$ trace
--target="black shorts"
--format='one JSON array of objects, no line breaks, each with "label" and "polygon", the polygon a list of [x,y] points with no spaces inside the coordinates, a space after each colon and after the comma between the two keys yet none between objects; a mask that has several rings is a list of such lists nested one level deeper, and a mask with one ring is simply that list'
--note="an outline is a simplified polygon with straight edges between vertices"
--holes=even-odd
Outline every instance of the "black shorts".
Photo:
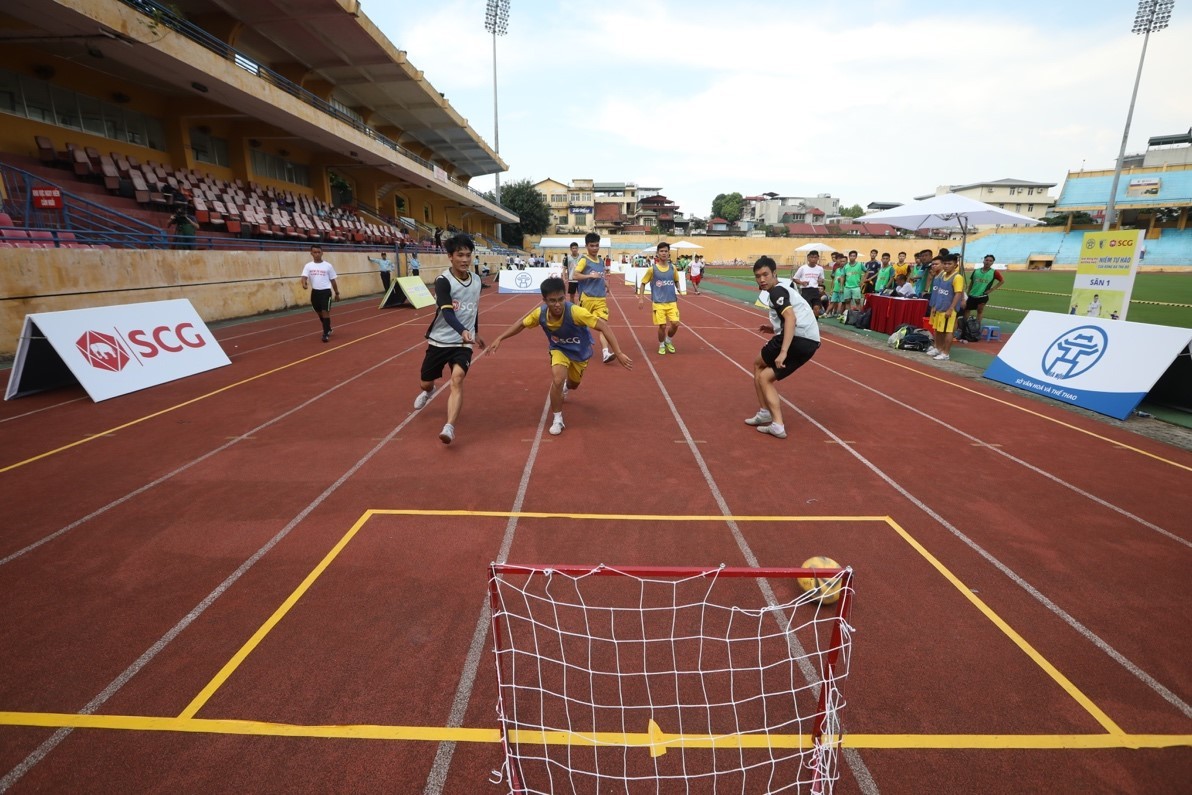
[{"label": "black shorts", "polygon": [[761,359],[776,372],[776,380],[781,381],[793,373],[810,360],[820,346],[820,343],[803,337],[795,337],[791,342],[783,368],[774,367],[774,363],[782,348],[782,336],[775,336],[768,341],[761,351]]},{"label": "black shorts", "polygon": [[330,310],[330,306],[332,294],[332,289],[312,289],[310,295],[311,304],[316,312],[324,312]]},{"label": "black shorts", "polygon": [[569,296],[576,296],[578,289],[578,282],[573,280],[568,283],[568,292]]},{"label": "black shorts", "polygon": [[988,294],[976,297],[972,296],[969,296],[966,302],[965,311],[975,311],[982,305],[988,302],[989,298]]},{"label": "black shorts", "polygon": [[421,370],[421,380],[425,382],[432,382],[442,377],[444,368],[450,366],[459,365],[466,373],[470,365],[472,354],[472,349],[468,347],[442,347],[428,344]]},{"label": "black shorts", "polygon": [[803,298],[813,307],[819,303],[821,298],[821,292],[819,287],[805,287],[800,289],[800,292]]}]

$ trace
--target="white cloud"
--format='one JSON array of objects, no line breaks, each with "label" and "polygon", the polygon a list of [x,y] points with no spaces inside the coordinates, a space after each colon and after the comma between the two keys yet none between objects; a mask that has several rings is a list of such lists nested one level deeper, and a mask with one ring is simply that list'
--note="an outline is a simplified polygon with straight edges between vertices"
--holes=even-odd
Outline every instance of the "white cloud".
[{"label": "white cloud", "polygon": [[[1109,167],[1116,155],[1142,40],[1128,33],[1133,11],[1113,2],[1092,2],[1079,17],[1019,0],[991,5],[863,0],[845,6],[764,0],[732,4],[654,0],[555,3],[513,0],[509,35],[498,40],[502,154],[515,178],[592,178],[658,184],[689,213],[704,214],[718,192],[833,193],[849,203],[908,199],[943,184],[1009,177],[1061,182],[1068,169]],[[492,39],[483,29],[483,3],[448,0],[443,4],[377,10],[370,15],[481,134],[492,137]],[[1192,73],[1192,50],[1181,46],[1192,26],[1179,8],[1170,29],[1152,37],[1129,148],[1142,149],[1147,137],[1187,129],[1187,96],[1173,76]]]}]

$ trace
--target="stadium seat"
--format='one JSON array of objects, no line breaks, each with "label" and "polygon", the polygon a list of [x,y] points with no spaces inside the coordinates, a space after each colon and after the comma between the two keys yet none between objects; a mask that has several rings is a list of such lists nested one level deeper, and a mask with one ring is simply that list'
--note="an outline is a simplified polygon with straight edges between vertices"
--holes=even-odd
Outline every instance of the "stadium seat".
[{"label": "stadium seat", "polygon": [[6,213],[0,211],[0,227],[11,227],[15,225],[11,217]]},{"label": "stadium seat", "polygon": [[29,232],[29,239],[33,242],[38,244],[44,248],[52,248],[56,247],[54,239],[53,233],[47,230],[33,230]]}]

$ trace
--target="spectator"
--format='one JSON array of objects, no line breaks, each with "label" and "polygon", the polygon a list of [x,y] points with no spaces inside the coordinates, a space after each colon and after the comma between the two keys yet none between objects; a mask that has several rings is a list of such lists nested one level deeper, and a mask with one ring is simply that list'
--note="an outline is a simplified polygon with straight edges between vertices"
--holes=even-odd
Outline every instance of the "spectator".
[{"label": "spectator", "polygon": [[874,291],[881,294],[892,292],[894,283],[895,270],[888,253],[881,254],[881,266],[876,276],[874,287]]},{"label": "spectator", "polygon": [[992,269],[995,259],[993,254],[987,254],[983,259],[982,267],[974,270],[970,276],[968,286],[968,295],[963,314],[963,319],[967,320],[969,311],[976,310],[979,325],[983,323],[983,312],[991,293],[1003,285],[1004,279],[1000,272]]},{"label": "spectator", "polygon": [[420,276],[420,264],[418,258],[417,252],[412,252],[409,256],[408,261],[409,273],[413,276]]},{"label": "spectator", "polygon": [[792,286],[796,287],[806,302],[812,309],[816,318],[818,318],[822,309],[820,300],[821,296],[821,285],[824,279],[824,269],[819,263],[819,250],[813,250],[807,253],[806,263],[798,268],[792,279]]},{"label": "spectator", "polygon": [[901,298],[916,298],[916,292],[915,288],[908,280],[906,274],[895,276],[895,281],[896,285],[894,289],[895,296]]},{"label": "spectator", "polygon": [[842,269],[842,276],[844,280],[844,285],[842,290],[841,313],[845,311],[843,304],[847,303],[849,309],[859,309],[862,304],[862,286],[865,276],[865,266],[857,261],[857,250],[851,250],[848,254],[848,260]]},{"label": "spectator", "polygon": [[187,214],[186,207],[179,207],[172,215],[167,224],[167,232],[171,234],[174,242],[173,247],[179,250],[193,250],[195,246],[195,241],[197,222]]},{"label": "spectator", "polygon": [[370,257],[369,261],[377,265],[384,291],[389,290],[394,265],[392,261],[388,260],[386,252],[382,252],[379,259]]},{"label": "spectator", "polygon": [[881,267],[881,263],[878,260],[878,251],[874,249],[870,251],[869,260],[864,264],[865,272],[863,286],[863,293],[869,293],[874,292],[877,275]]},{"label": "spectator", "polygon": [[958,311],[963,301],[964,279],[959,273],[959,255],[949,254],[936,260],[942,260],[942,269],[939,274],[933,281],[930,303],[932,327],[935,333],[935,345],[928,349],[927,354],[940,361],[950,360],[950,350],[954,335]]}]

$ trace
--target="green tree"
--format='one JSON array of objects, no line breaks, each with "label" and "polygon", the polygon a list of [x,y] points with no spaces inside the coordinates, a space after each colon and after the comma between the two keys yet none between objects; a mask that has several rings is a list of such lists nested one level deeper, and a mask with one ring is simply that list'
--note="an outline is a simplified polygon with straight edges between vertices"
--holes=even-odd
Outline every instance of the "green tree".
[{"label": "green tree", "polygon": [[[522,248],[526,235],[540,235],[548,229],[551,217],[549,207],[544,197],[527,178],[502,186],[500,203],[519,216],[519,223],[501,225],[501,236],[504,242],[512,246]],[[485,192],[485,197],[495,202],[492,192]]]},{"label": "green tree", "polygon": [[691,218],[691,228],[694,230],[705,230],[707,226],[707,223],[705,219],[697,218]]},{"label": "green tree", "polygon": [[713,217],[719,217],[723,218],[731,223],[740,220],[744,207],[744,198],[738,191],[728,194],[718,194],[713,200],[711,207],[711,213]]},{"label": "green tree", "polygon": [[[1072,221],[1073,225],[1091,225],[1097,223],[1095,219],[1086,212],[1079,211],[1072,213]],[[1067,214],[1059,214],[1048,216],[1041,219],[1042,225],[1047,226],[1065,226],[1067,222]]]},{"label": "green tree", "polygon": [[839,213],[843,216],[851,218],[857,218],[864,215],[865,211],[859,204],[855,204],[850,207],[841,209]]}]

